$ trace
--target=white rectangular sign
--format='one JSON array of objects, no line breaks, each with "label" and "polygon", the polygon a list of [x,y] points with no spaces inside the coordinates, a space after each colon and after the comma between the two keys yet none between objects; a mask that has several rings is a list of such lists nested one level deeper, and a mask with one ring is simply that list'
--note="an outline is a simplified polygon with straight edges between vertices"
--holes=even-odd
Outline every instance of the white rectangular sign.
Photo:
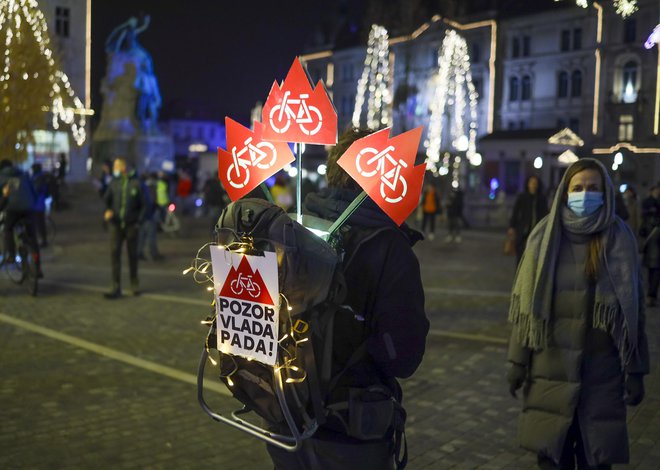
[{"label": "white rectangular sign", "polygon": [[268,365],[274,365],[276,361],[280,303],[279,296],[277,257],[275,252],[264,252],[264,256],[255,256],[232,252],[218,246],[210,246],[216,301],[217,323],[217,340],[218,348],[221,352],[253,359]]}]

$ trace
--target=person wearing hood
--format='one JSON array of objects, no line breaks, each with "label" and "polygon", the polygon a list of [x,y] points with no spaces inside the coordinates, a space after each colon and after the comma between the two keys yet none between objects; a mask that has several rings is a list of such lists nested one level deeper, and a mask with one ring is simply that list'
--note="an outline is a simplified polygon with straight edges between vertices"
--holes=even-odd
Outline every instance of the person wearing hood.
[{"label": "person wearing hood", "polygon": [[536,175],[532,175],[527,178],[525,186],[525,190],[517,196],[509,223],[508,235],[514,239],[517,265],[519,264],[529,235],[534,227],[541,219],[547,215],[548,211],[547,201],[543,191],[541,180]]},{"label": "person wearing hood", "polygon": [[637,406],[644,397],[643,376],[649,373],[649,356],[645,327],[644,297],[635,237],[628,225],[615,215],[615,189],[605,167],[594,159],[582,159],[569,166],[557,189],[549,215],[538,223],[531,233],[514,282],[509,313],[512,329],[508,352],[509,370],[507,375],[510,393],[515,396],[518,389],[523,388],[523,404],[518,434],[521,447],[537,453],[539,467],[545,469],[593,469],[604,470],[629,461],[626,406]]},{"label": "person wearing hood", "polygon": [[[348,290],[346,302],[369,331],[366,337],[367,357],[347,369],[338,388],[368,387],[374,384],[385,384],[401,402],[401,389],[396,379],[410,377],[420,365],[424,353],[429,324],[424,309],[424,292],[421,279],[419,263],[412,249],[412,245],[423,238],[421,234],[405,225],[399,227],[368,197],[347,221],[348,233],[344,238],[344,271]],[[361,440],[347,435],[344,427],[330,419],[311,438],[304,440],[300,451],[291,453],[272,446],[267,447],[277,470],[336,469],[389,470],[394,468],[396,449],[392,438]],[[365,130],[350,129],[340,136],[338,144],[329,152],[327,166],[327,187],[319,193],[311,193],[305,198],[304,209],[306,213],[331,221],[336,220],[362,190],[356,183],[336,162],[354,141],[371,133]],[[357,338],[351,322],[342,323],[341,318],[335,318],[333,351],[348,356],[365,340],[364,336]]]}]

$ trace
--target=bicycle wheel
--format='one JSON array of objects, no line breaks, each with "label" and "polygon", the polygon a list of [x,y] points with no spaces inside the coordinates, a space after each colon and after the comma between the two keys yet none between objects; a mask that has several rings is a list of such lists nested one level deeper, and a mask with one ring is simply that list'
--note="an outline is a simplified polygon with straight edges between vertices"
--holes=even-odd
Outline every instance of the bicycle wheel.
[{"label": "bicycle wheel", "polygon": [[270,124],[272,129],[277,133],[285,133],[288,129],[291,123],[289,116],[286,115],[286,111],[284,114],[284,120],[280,121],[279,116],[281,105],[275,105],[271,110],[269,117]]},{"label": "bicycle wheel", "polygon": [[380,159],[373,157],[378,154],[378,150],[370,147],[366,147],[359,152],[356,158],[356,168],[359,174],[365,177],[371,177],[375,175],[378,171],[378,167]]},{"label": "bicycle wheel", "polygon": [[5,265],[5,269],[6,273],[10,280],[16,284],[20,284],[24,281],[25,270],[23,266],[23,259],[27,254],[27,250],[21,245],[16,247],[18,256],[16,256],[14,260],[9,260]]},{"label": "bicycle wheel", "polygon": [[300,129],[307,135],[312,136],[319,132],[322,125],[322,116],[318,108],[314,106],[309,106],[309,112],[312,122],[308,124],[309,126],[309,130],[305,124],[299,124]]}]

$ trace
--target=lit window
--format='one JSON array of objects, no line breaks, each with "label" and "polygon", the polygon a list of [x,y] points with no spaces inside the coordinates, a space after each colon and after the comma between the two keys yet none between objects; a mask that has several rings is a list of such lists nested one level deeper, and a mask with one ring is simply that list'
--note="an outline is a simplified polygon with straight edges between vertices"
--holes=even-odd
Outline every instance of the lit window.
[{"label": "lit window", "polygon": [[568,93],[568,75],[566,71],[561,71],[558,75],[557,95],[559,98],[563,98],[567,97]]},{"label": "lit window", "polygon": [[65,38],[69,38],[70,13],[70,9],[65,7],[55,7],[55,31],[58,36]]},{"label": "lit window", "polygon": [[632,141],[634,132],[634,121],[632,115],[621,115],[619,118],[619,124],[618,135],[619,141]]},{"label": "lit window", "polygon": [[637,76],[638,66],[636,62],[632,61],[628,61],[623,67],[622,74],[622,91],[621,100],[625,103],[632,103],[636,101],[637,97]]},{"label": "lit window", "polygon": [[581,97],[582,79],[582,73],[578,70],[574,70],[571,76],[571,97]]}]

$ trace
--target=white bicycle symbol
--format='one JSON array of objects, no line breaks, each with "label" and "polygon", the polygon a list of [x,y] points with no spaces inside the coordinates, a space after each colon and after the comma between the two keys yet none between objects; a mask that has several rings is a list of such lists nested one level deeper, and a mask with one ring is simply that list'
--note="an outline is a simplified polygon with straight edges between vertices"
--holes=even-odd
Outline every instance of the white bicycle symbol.
[{"label": "white bicycle symbol", "polygon": [[245,290],[250,296],[254,298],[258,298],[261,293],[261,289],[258,284],[253,282],[251,275],[244,275],[239,273],[238,277],[230,282],[230,289],[234,294],[239,295]]},{"label": "white bicycle symbol", "polygon": [[[390,146],[379,152],[376,149],[369,147],[362,149],[357,156],[356,161],[357,172],[364,177],[372,177],[379,173],[380,175],[380,192],[385,201],[391,203],[397,203],[403,199],[407,193],[407,183],[405,179],[401,174],[401,168],[406,168],[409,166],[401,159],[396,160],[390,152],[396,149],[392,146]],[[385,194],[388,188],[390,195]]]},{"label": "white bicycle symbol", "polygon": [[[282,103],[274,106],[271,110],[269,116],[270,124],[274,131],[281,134],[286,132],[289,128],[293,120],[306,135],[315,135],[320,129],[322,125],[322,116],[320,110],[316,107],[312,105],[308,105],[306,101],[309,97],[309,94],[300,94],[298,99],[290,99],[290,92],[286,90]],[[297,113],[293,111],[291,105],[298,105]]]},{"label": "white bicycle symbol", "polygon": [[[232,148],[233,163],[229,167],[227,173],[227,178],[231,186],[235,188],[240,189],[246,186],[250,178],[249,166],[254,166],[260,169],[268,169],[274,165],[277,156],[275,148],[272,143],[263,141],[255,145],[252,142],[252,136],[245,140],[245,145],[240,151],[236,151],[237,147]],[[242,158],[247,153],[250,158]]]}]

